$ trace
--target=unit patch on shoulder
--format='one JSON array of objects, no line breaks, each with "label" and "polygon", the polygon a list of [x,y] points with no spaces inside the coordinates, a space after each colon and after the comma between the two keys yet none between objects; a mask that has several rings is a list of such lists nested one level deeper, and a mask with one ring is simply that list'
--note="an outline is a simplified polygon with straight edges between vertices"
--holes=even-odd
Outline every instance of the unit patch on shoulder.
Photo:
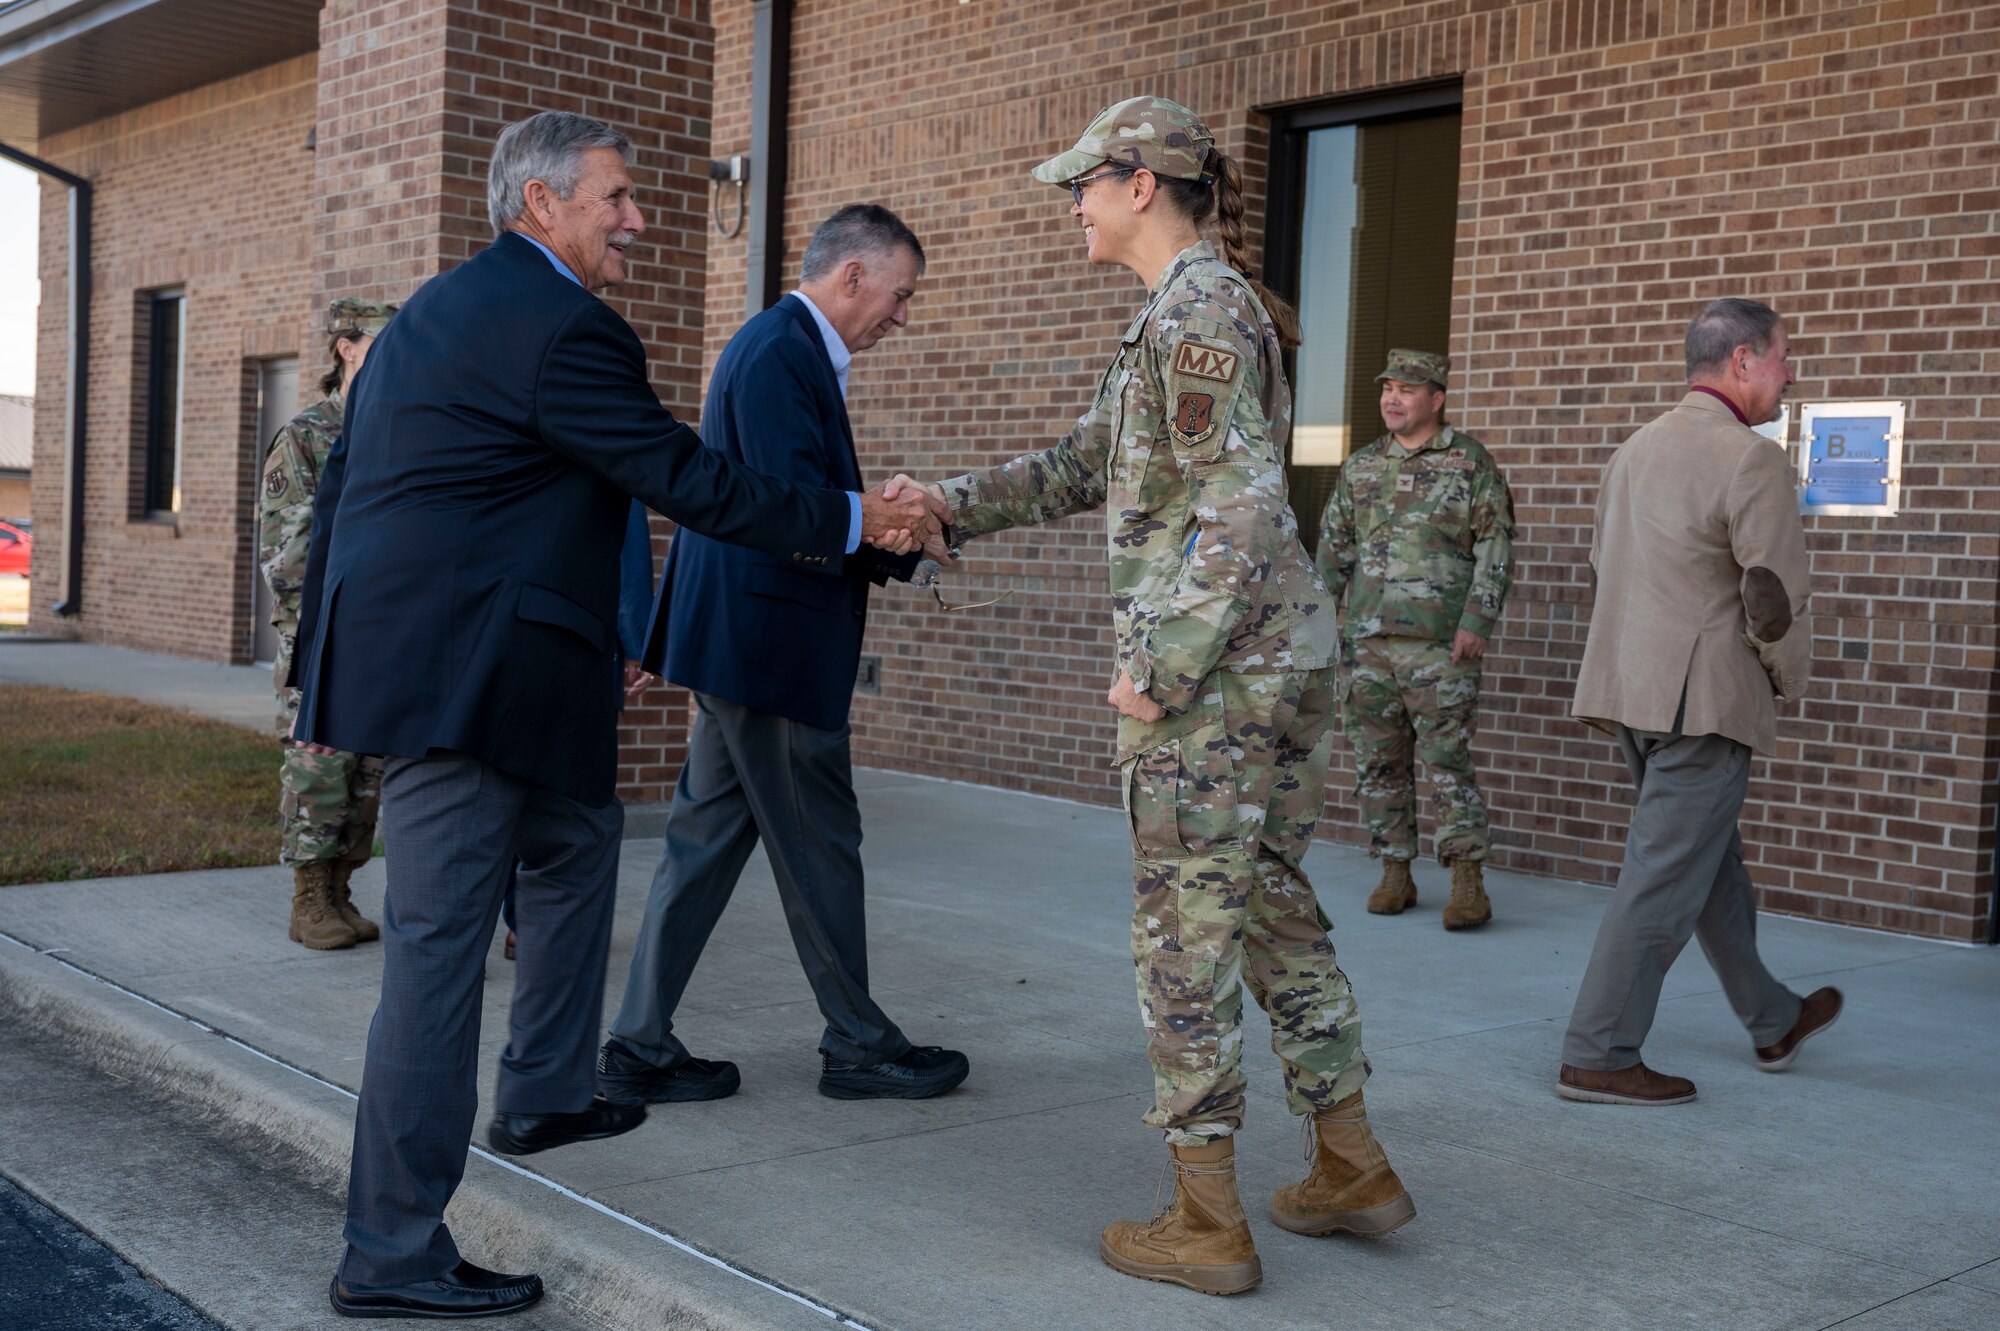
[{"label": "unit patch on shoulder", "polygon": [[1171,429],[1176,439],[1184,444],[1197,444],[1207,439],[1215,429],[1213,414],[1214,399],[1211,393],[1184,391],[1178,394]]},{"label": "unit patch on shoulder", "polygon": [[273,468],[266,474],[266,491],[267,497],[274,499],[283,495],[287,487],[287,478],[282,468]]},{"label": "unit patch on shoulder", "polygon": [[1235,380],[1240,358],[1235,351],[1204,345],[1189,339],[1180,342],[1177,347],[1173,367],[1174,372],[1226,384]]}]

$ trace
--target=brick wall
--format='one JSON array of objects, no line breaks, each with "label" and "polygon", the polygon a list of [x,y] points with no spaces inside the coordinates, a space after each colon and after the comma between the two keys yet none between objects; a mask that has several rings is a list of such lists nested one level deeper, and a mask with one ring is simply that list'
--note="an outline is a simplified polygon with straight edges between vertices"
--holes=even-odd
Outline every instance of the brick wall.
[{"label": "brick wall", "polygon": [[[60,523],[66,468],[61,407],[36,413],[33,505],[37,518],[32,629],[210,660],[245,662],[250,654],[255,486],[260,459],[250,361],[298,352],[306,333],[312,270],[300,203],[311,191],[315,59],[306,55],[46,139],[38,154],[93,181],[95,198],[82,614],[62,621],[52,615],[67,534]],[[181,511],[176,519],[147,519],[139,511],[145,435],[145,303],[151,290],[184,287],[187,319]],[[37,395],[47,404],[65,403],[67,191],[45,183],[42,195],[41,297],[38,328]]]},{"label": "brick wall", "polygon": [[[635,140],[634,176],[649,228],[635,252],[634,279],[608,297],[648,345],[652,380],[668,407],[691,420],[698,411],[712,43],[706,4],[697,0],[656,0],[594,5],[467,0],[334,0],[323,13],[318,204],[329,240],[321,256],[321,296],[356,290],[400,299],[431,275],[470,257],[492,240],[484,187],[492,144],[503,125],[539,110],[571,110],[602,118]],[[685,695],[661,687],[627,711],[621,733],[620,794],[629,801],[664,800],[685,749]],[[659,552],[670,529],[656,520]]]},{"label": "brick wall", "polygon": [[[1453,418],[1492,444],[1513,485],[1521,525],[1516,589],[1491,659],[1479,752],[1506,866],[1607,882],[1616,872],[1630,800],[1610,743],[1565,719],[1589,612],[1585,558],[1596,477],[1617,442],[1680,396],[1679,337],[1691,313],[1717,294],[1761,297],[1789,314],[1802,397],[1898,397],[1910,400],[1903,512],[1894,519],[1813,518],[1816,693],[1784,714],[1779,758],[1758,766],[1743,831],[1768,908],[1951,939],[1983,938],[1992,885],[1996,569],[2000,499],[2000,260],[2000,8],[1974,3],[1695,2],[1217,4],[1128,15],[1048,1],[940,5],[899,0],[801,0],[795,15],[787,240],[790,272],[813,225],[839,203],[871,198],[898,210],[925,240],[931,263],[908,328],[856,362],[851,403],[866,472],[951,473],[1045,445],[1080,411],[1140,293],[1129,274],[1088,269],[1064,199],[1025,177],[1105,104],[1143,88],[1196,106],[1259,186],[1268,110],[1442,80],[1462,80],[1464,120],[1452,316]],[[1099,518],[983,541],[956,583],[963,592],[1014,590],[1000,607],[945,617],[902,588],[878,596],[869,650],[885,657],[882,692],[857,699],[859,761],[1111,803],[1108,598]],[[750,7],[717,12],[715,155],[748,150]],[[711,242],[709,363],[740,320],[742,240]],[[1329,790],[1327,834],[1359,841],[1343,754]]]}]

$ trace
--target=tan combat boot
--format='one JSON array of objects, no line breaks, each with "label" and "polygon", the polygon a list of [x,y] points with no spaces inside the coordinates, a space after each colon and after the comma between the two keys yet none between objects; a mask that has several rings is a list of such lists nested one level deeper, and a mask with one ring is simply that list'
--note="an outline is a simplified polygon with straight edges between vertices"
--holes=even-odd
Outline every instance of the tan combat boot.
[{"label": "tan combat boot", "polygon": [[1104,1229],[1099,1248],[1102,1260],[1114,1269],[1139,1278],[1176,1283],[1204,1293],[1223,1295],[1246,1291],[1261,1282],[1261,1266],[1235,1186],[1233,1138],[1224,1137],[1199,1147],[1172,1147],[1175,1188],[1173,1202],[1150,1222],[1116,1221]]},{"label": "tan combat boot", "polygon": [[333,865],[325,862],[315,862],[294,868],[295,882],[289,936],[291,940],[314,950],[334,950],[354,947],[357,941],[357,934],[339,915],[333,897]]},{"label": "tan combat boot", "polygon": [[1414,1204],[1369,1128],[1361,1091],[1330,1108],[1316,1113],[1307,1120],[1307,1157],[1313,1165],[1305,1181],[1278,1189],[1271,1201],[1271,1216],[1280,1227],[1298,1234],[1322,1235],[1341,1230],[1368,1237],[1390,1233],[1415,1216]]},{"label": "tan combat boot", "polygon": [[377,924],[363,916],[353,905],[348,881],[356,866],[349,862],[341,861],[333,864],[332,900],[339,917],[354,932],[357,942],[370,942],[380,938],[380,930]]},{"label": "tan combat boot", "polygon": [[1397,915],[1417,903],[1417,894],[1409,861],[1384,858],[1381,882],[1368,898],[1366,907],[1370,914]]},{"label": "tan combat boot", "polygon": [[1485,924],[1492,919],[1492,907],[1484,888],[1481,861],[1460,858],[1452,861],[1450,868],[1452,880],[1450,898],[1442,916],[1443,927],[1448,930],[1466,929]]}]

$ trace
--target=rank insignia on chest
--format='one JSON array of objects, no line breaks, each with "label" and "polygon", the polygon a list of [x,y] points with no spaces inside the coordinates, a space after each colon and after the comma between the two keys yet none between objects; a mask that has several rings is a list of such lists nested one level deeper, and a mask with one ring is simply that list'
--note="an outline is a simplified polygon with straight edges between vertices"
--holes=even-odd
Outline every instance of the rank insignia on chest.
[{"label": "rank insignia on chest", "polygon": [[1400,473],[1396,479],[1396,491],[1403,493],[1413,492],[1415,479],[1414,475],[1407,473]]},{"label": "rank insignia on chest", "polygon": [[1205,441],[1214,431],[1213,409],[1214,399],[1209,393],[1185,391],[1178,394],[1175,411],[1171,423],[1171,430],[1177,440],[1184,444],[1195,444]]}]

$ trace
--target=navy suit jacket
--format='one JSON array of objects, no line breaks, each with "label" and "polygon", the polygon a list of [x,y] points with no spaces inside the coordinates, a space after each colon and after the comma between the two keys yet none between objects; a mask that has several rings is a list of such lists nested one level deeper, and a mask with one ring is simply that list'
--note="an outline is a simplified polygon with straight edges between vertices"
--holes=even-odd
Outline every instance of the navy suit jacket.
[{"label": "navy suit jacket", "polygon": [[[864,629],[869,588],[893,576],[907,580],[921,555],[890,556],[865,547],[838,565],[810,567],[785,555],[727,545],[685,529],[672,541],[648,632],[644,668],[692,690],[823,729],[838,729],[847,723]],[[809,307],[790,295],[749,320],[728,343],[717,364],[704,406],[702,428],[706,447],[730,459],[798,484],[850,491],[862,489],[849,420],[829,355]]]},{"label": "navy suit jacket", "polygon": [[662,407],[647,379],[644,350],[629,326],[598,298],[562,275],[533,244],[509,232],[470,261],[425,283],[378,338],[347,396],[343,434],[329,456],[316,501],[294,672],[302,691],[296,736],[351,752],[410,757],[451,750],[478,758],[514,777],[596,806],[614,795],[619,554],[633,496],[687,529],[755,546],[782,561],[841,563],[852,509],[838,490],[809,490],[753,472],[709,448]]}]

